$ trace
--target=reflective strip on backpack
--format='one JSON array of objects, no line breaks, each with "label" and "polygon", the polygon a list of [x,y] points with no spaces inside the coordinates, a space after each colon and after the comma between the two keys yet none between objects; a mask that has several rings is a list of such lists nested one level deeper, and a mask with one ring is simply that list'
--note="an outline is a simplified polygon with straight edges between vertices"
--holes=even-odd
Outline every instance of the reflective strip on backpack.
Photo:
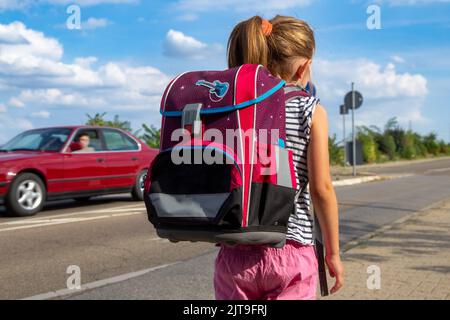
[{"label": "reflective strip on backpack", "polygon": [[152,203],[156,210],[158,217],[163,218],[215,218],[224,202],[229,197],[230,193],[202,194],[173,194],[153,193],[149,195]]}]

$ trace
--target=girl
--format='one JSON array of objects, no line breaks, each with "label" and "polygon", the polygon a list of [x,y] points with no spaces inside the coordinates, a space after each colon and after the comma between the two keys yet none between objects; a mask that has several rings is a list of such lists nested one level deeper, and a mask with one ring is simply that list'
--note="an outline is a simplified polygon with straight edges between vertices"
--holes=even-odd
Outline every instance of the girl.
[{"label": "girl", "polygon": [[[302,185],[309,185],[309,189],[298,190],[295,205],[296,209],[289,219],[286,245],[282,249],[265,246],[247,245],[226,246],[222,244],[215,261],[214,282],[216,299],[233,300],[316,299],[317,271],[317,260],[313,244],[313,219],[310,209],[310,191],[315,210],[323,233],[326,253],[326,261],[331,277],[335,277],[336,281],[331,293],[338,291],[343,286],[343,268],[339,254],[338,211],[337,201],[330,175],[328,145],[328,125],[326,111],[317,98],[313,96],[292,100],[286,106],[286,147],[294,151],[294,157],[297,181]],[[273,75],[304,88],[309,84],[312,60],[315,49],[315,41],[313,31],[305,22],[292,17],[278,16],[269,21],[256,16],[238,24],[231,33],[228,43],[228,63],[230,69],[247,63],[264,65]]]}]

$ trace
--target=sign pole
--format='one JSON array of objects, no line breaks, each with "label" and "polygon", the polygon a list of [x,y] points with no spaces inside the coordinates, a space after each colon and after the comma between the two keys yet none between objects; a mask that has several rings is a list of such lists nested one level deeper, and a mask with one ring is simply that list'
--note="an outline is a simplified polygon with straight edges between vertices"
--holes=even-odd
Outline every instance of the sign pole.
[{"label": "sign pole", "polygon": [[353,145],[353,169],[353,176],[356,176],[356,144],[355,125],[355,120],[354,116],[355,108],[355,97],[354,82],[352,82],[352,125]]},{"label": "sign pole", "polygon": [[346,161],[347,155],[346,135],[345,120],[345,114],[343,114],[343,135],[344,151],[344,167],[346,167],[347,159]]},{"label": "sign pole", "polygon": [[351,91],[346,94],[344,100],[344,106],[342,106],[344,111],[343,113],[347,113],[348,110],[352,109],[352,144],[353,146],[352,151],[352,155],[349,155],[348,158],[353,157],[352,162],[353,160],[353,176],[356,176],[356,142],[355,119],[355,110],[361,107],[363,103],[363,97],[361,93],[355,90],[354,85],[354,81],[351,84]]}]

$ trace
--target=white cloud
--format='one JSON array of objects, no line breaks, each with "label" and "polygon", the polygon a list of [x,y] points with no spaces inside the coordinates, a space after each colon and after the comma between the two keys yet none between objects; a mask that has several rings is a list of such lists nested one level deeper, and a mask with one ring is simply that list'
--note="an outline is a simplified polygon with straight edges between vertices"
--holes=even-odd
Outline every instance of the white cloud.
[{"label": "white cloud", "polygon": [[31,115],[32,117],[37,118],[45,119],[49,119],[51,114],[49,114],[51,113],[45,110],[43,110],[38,112],[33,112]]},{"label": "white cloud", "polygon": [[[70,5],[74,3],[74,1],[70,0],[0,0],[0,11],[9,10],[21,10],[30,7],[34,5],[44,4],[63,5]],[[87,6],[93,6],[103,4],[134,4],[139,3],[139,0],[77,0],[76,3],[77,5],[86,7]]]},{"label": "white cloud", "polygon": [[[86,87],[68,86],[34,89],[25,88],[21,90],[20,94],[12,99],[28,106],[55,107],[73,107],[100,108],[106,111],[116,109],[125,110],[129,108],[134,110],[145,109],[152,111],[158,110],[160,98],[164,89],[170,80],[170,77],[164,74],[159,70],[152,67],[134,67],[121,65],[113,63],[109,63],[96,70],[89,70],[101,84],[99,87],[95,82],[91,88]],[[74,79],[74,84],[78,81]]]},{"label": "white cloud", "polygon": [[16,127],[23,130],[29,130],[34,128],[34,126],[31,121],[28,120],[23,118],[17,118],[19,119],[15,119]]},{"label": "white cloud", "polygon": [[168,31],[164,44],[164,54],[169,57],[174,57],[188,59],[202,59],[220,53],[223,47],[217,44],[209,45],[198,40],[179,31],[178,31],[172,29]]},{"label": "white cloud", "polygon": [[2,123],[2,129],[11,129],[11,128],[23,130],[28,130],[33,128],[34,127],[31,121],[21,117],[15,118],[14,118],[10,116],[6,113],[1,113],[0,116],[0,123]]},{"label": "white cloud", "polygon": [[[14,136],[20,132],[26,130],[33,129],[34,127],[33,123],[29,120],[23,117],[16,117],[12,116],[7,112],[0,112],[0,145],[4,144]],[[0,107],[1,110],[1,104]]]},{"label": "white cloud", "polygon": [[197,14],[193,13],[185,13],[187,14],[183,14],[177,17],[177,20],[181,21],[185,21],[189,22],[197,20],[200,17]]},{"label": "white cloud", "polygon": [[441,4],[450,3],[450,0],[378,0],[377,3],[388,3],[389,5],[396,6],[407,6],[424,5]]},{"label": "white cloud", "polygon": [[[0,62],[3,63],[27,65],[30,66],[38,59],[47,59],[53,61],[61,59],[63,52],[62,47],[56,39],[45,37],[43,33],[27,28],[22,22],[13,22],[9,24],[0,24],[0,38],[7,36],[11,40],[16,39],[16,41],[8,41],[0,42],[1,50],[0,54],[1,59]],[[24,60],[31,57],[35,57],[34,61],[27,64]]]},{"label": "white cloud", "polygon": [[[0,91],[6,102],[0,106],[0,143],[5,142],[6,138],[33,127],[31,118],[42,119],[48,119],[55,108],[65,110],[76,117],[89,111],[98,112],[108,112],[113,111],[122,112],[130,110],[145,110],[144,117],[139,121],[146,122],[155,122],[159,117],[159,104],[163,92],[172,77],[151,66],[135,66],[125,63],[112,61],[104,63],[91,56],[75,58],[72,63],[62,62],[63,48],[57,39],[50,38],[40,32],[27,28],[23,23],[16,22],[9,24],[0,24],[0,56]],[[25,41],[17,41],[21,36]]]},{"label": "white cloud", "polygon": [[16,107],[23,107],[32,106],[36,108],[51,106],[56,107],[72,106],[95,107],[102,107],[106,111],[127,106],[133,109],[141,109],[148,108],[157,109],[156,97],[160,97],[166,85],[170,82],[170,77],[159,70],[149,66],[132,66],[123,63],[113,62],[101,64],[96,57],[77,57],[72,64],[62,62],[63,47],[56,39],[48,38],[43,33],[28,29],[23,23],[15,22],[8,25],[0,25],[0,30],[7,30],[11,37],[21,36],[27,41],[23,43],[0,43],[0,83],[4,82],[20,92],[10,99],[9,104]]},{"label": "white cloud", "polygon": [[[60,89],[52,88],[50,89],[45,89],[31,90],[29,89],[21,91],[20,95],[14,98],[18,101],[20,101],[25,105],[30,105],[34,102],[41,106],[55,107],[72,106],[82,106],[87,107],[94,103],[95,100],[91,100],[87,99],[82,95],[78,93],[63,93]],[[94,106],[98,106],[98,103],[94,105]]]},{"label": "white cloud", "polygon": [[184,14],[195,12],[222,11],[228,10],[240,12],[258,12],[271,13],[278,11],[292,9],[298,7],[304,7],[310,5],[314,0],[268,0],[264,1],[256,0],[249,0],[245,1],[239,0],[224,0],[220,1],[200,0],[180,0],[174,4],[172,8],[176,9]]},{"label": "white cloud", "polygon": [[8,29],[3,27],[4,28],[0,28],[0,44],[12,44],[16,45],[21,44],[27,44],[27,40],[21,35],[16,33],[10,33]]},{"label": "white cloud", "polygon": [[51,4],[60,5],[69,5],[75,3],[81,6],[91,6],[103,4],[134,4],[139,2],[139,0],[79,0],[75,1],[71,0],[41,0],[41,2],[46,2]]},{"label": "white cloud", "polygon": [[[398,73],[394,64],[390,63],[384,66],[366,59],[332,61],[319,59],[313,64],[313,80],[317,86],[319,96],[326,107],[331,108],[336,108],[343,103],[343,99],[346,93],[350,91],[351,82],[355,82],[356,89],[364,95],[364,105],[357,110],[356,125],[376,125],[382,128],[389,118],[397,117],[399,123],[405,126],[410,120],[417,124],[427,124],[431,121],[425,116],[423,110],[428,92],[427,80],[422,74]],[[337,128],[342,129],[341,118],[334,123]]]},{"label": "white cloud", "polygon": [[[407,128],[410,120],[415,125],[421,126],[429,124],[433,121],[425,116],[423,109],[425,99],[420,99],[404,98],[404,99],[381,101],[367,101],[362,107],[356,111],[355,119],[355,123],[357,126],[362,125],[370,126],[375,125],[382,129],[389,119],[393,117],[396,117],[400,125]],[[342,121],[340,118],[339,125]]]},{"label": "white cloud", "polygon": [[95,18],[91,17],[82,23],[81,28],[85,30],[90,30],[94,29],[103,28],[111,24],[111,23],[108,19],[104,18]]},{"label": "white cloud", "polygon": [[16,98],[13,97],[9,100],[8,105],[10,106],[18,108],[24,108],[25,106],[25,104],[23,102]]},{"label": "white cloud", "polygon": [[399,64],[402,64],[406,62],[406,60],[400,56],[396,55],[392,56],[391,59],[395,62]]},{"label": "white cloud", "polygon": [[426,96],[428,92],[427,85],[427,80],[422,74],[398,73],[394,64],[390,63],[384,67],[370,60],[365,59],[332,61],[319,59],[315,63],[313,73],[317,78],[321,88],[322,96],[332,97],[341,96],[348,90],[352,81],[355,82],[359,89],[364,92],[367,97],[372,98],[422,97]]},{"label": "white cloud", "polygon": [[95,57],[89,56],[91,57],[79,57],[74,60],[74,62],[77,66],[78,65],[83,68],[88,69],[92,67],[90,66],[98,61],[99,60]]},{"label": "white cloud", "polygon": [[11,0],[0,0],[0,11],[5,10],[11,10],[22,9],[29,4],[30,1]]}]

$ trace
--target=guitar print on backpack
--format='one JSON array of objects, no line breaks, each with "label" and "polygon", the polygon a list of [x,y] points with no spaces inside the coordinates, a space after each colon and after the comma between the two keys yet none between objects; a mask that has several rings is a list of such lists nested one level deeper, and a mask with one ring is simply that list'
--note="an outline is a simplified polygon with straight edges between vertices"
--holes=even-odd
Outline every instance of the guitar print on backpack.
[{"label": "guitar print on backpack", "polygon": [[215,102],[221,101],[228,91],[229,87],[229,83],[223,83],[217,80],[216,80],[212,83],[204,80],[201,80],[197,81],[196,85],[200,86],[204,86],[208,88],[210,88],[210,99]]}]

